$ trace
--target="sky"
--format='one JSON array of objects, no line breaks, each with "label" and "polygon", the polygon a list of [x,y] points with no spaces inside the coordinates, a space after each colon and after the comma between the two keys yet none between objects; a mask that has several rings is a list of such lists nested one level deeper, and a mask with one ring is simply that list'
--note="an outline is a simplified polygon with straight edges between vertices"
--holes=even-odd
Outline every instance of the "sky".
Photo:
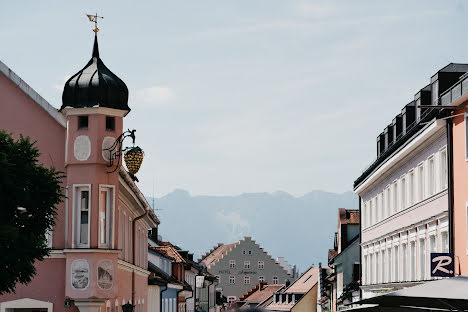
[{"label": "sky", "polygon": [[0,59],[56,108],[60,108],[64,81],[85,66],[91,56],[94,26],[84,14],[97,12],[104,17],[99,23],[100,56],[105,64],[128,85],[131,110],[124,122],[124,128],[136,129],[137,143],[146,153],[139,175],[139,186],[146,195],[160,197],[180,187],[195,195],[234,195],[246,192],[271,192],[282,190],[297,196],[316,189],[337,192],[351,191],[353,182],[376,157],[376,137],[438,70],[451,62],[468,63],[468,47],[466,3],[458,1],[313,1],[239,0],[234,1],[10,1],[3,3],[0,12]]}]

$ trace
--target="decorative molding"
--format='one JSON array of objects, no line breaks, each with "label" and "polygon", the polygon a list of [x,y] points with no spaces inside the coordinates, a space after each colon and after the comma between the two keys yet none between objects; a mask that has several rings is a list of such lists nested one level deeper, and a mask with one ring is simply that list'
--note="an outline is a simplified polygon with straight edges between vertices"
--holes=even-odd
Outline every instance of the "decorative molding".
[{"label": "decorative molding", "polygon": [[146,277],[150,275],[150,272],[142,268],[130,263],[120,259],[117,261],[118,267],[118,268],[124,270],[128,272],[134,272],[142,276]]}]

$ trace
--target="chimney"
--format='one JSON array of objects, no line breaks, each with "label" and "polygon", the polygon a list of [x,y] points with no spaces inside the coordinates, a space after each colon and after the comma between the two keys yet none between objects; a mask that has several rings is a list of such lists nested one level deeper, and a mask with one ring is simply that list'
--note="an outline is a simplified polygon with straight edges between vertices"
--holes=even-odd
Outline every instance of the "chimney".
[{"label": "chimney", "polygon": [[150,233],[150,237],[153,241],[157,242],[158,240],[158,229],[157,227],[153,227],[152,229],[151,227]]},{"label": "chimney", "polygon": [[285,282],[286,288],[290,286],[291,283],[288,278],[287,280],[286,278]]}]

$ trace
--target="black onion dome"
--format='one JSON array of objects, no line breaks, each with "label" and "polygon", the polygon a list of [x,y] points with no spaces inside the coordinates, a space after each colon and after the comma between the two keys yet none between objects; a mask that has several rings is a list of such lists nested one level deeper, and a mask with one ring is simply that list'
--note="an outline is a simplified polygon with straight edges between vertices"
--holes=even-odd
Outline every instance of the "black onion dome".
[{"label": "black onion dome", "polygon": [[130,111],[128,104],[128,89],[124,82],[107,68],[99,57],[97,34],[95,37],[93,51],[91,59],[84,68],[70,78],[65,84],[62,96],[62,103],[61,110],[67,107],[77,108],[94,107],[104,107]]}]

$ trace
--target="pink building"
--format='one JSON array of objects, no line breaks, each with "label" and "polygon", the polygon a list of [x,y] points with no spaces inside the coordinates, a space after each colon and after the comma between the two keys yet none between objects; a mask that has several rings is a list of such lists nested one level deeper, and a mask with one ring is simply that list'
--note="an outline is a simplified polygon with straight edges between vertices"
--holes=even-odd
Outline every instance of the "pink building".
[{"label": "pink building", "polygon": [[[86,66],[68,80],[64,88],[62,106],[60,111],[53,107],[4,64],[0,62],[0,128],[12,133],[17,138],[21,133],[36,141],[41,154],[40,161],[46,166],[54,166],[65,173],[66,177],[63,182],[68,198],[58,206],[56,225],[48,237],[52,251],[47,259],[36,264],[37,274],[29,285],[17,285],[15,294],[0,296],[0,311],[12,312],[15,308],[26,312],[35,310],[51,312],[64,311],[70,312],[85,311],[117,312],[124,303],[134,304],[136,312],[146,312],[148,285],[147,254],[147,229],[157,227],[159,221],[130,175],[117,160],[109,168],[109,152],[105,151],[123,131],[123,118],[129,113],[128,100],[128,90],[124,82],[105,66],[99,56],[97,37],[95,37],[92,57]],[[65,301],[72,304],[69,308],[65,307]]]}]

